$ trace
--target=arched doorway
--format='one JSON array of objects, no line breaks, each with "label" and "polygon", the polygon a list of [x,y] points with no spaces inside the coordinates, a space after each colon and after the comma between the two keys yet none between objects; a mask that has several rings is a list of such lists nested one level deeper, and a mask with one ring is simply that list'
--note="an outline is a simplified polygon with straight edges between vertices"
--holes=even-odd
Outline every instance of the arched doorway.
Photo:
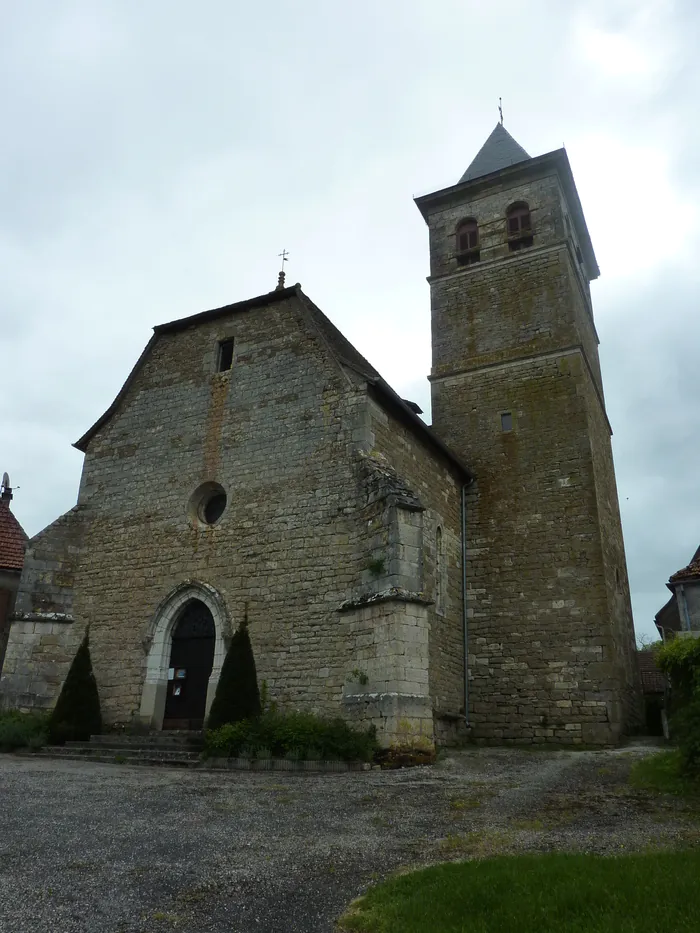
[{"label": "arched doorway", "polygon": [[166,701],[171,685],[169,674],[174,632],[187,606],[193,601],[204,604],[212,616],[216,634],[213,667],[209,678],[205,713],[205,717],[212,702],[225,656],[231,632],[231,623],[229,613],[222,595],[210,584],[194,580],[186,580],[179,584],[165,596],[155,610],[147,626],[142,643],[145,654],[145,671],[138,720],[142,727],[153,730],[160,730],[163,726]]},{"label": "arched doorway", "polygon": [[215,623],[211,611],[201,600],[194,598],[186,603],[173,629],[168,671],[168,680],[162,729],[201,729],[205,718],[209,682],[214,662],[216,635]]}]

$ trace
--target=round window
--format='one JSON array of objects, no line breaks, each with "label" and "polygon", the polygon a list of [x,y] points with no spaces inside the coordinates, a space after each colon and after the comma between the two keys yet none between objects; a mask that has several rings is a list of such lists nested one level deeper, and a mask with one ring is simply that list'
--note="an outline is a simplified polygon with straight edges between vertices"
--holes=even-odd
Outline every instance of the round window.
[{"label": "round window", "polygon": [[218,522],[226,509],[227,501],[226,492],[220,484],[212,482],[208,482],[197,488],[190,499],[188,511],[191,519],[207,525],[213,525]]},{"label": "round window", "polygon": [[226,494],[222,492],[213,495],[204,502],[201,511],[203,520],[208,524],[214,524],[219,520],[225,509],[227,500]]}]

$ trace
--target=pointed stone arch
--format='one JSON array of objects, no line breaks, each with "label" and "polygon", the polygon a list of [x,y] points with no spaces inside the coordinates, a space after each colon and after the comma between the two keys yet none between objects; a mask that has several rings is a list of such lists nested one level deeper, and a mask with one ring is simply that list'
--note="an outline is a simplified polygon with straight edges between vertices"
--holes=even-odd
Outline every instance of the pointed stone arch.
[{"label": "pointed stone arch", "polygon": [[168,673],[173,631],[186,605],[193,599],[201,601],[211,612],[216,631],[213,667],[207,690],[206,713],[211,706],[231,634],[231,621],[224,599],[212,585],[196,581],[183,581],[160,603],[149,622],[143,644],[146,655],[146,668],[139,714],[140,722],[152,729],[161,729],[167,692]]}]

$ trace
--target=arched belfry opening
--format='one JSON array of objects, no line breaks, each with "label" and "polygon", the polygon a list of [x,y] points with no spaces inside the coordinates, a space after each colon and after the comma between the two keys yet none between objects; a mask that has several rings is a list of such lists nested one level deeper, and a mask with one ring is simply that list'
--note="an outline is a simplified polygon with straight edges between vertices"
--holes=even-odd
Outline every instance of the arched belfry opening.
[{"label": "arched belfry opening", "polygon": [[211,585],[194,581],[186,581],[176,587],[159,605],[150,621],[144,641],[146,668],[139,713],[140,723],[152,729],[198,729],[202,727],[212,702],[230,638],[231,627],[228,612],[221,594]]},{"label": "arched belfry opening", "polygon": [[202,729],[205,716],[208,686],[213,667],[216,635],[213,617],[209,608],[200,599],[191,599],[182,609],[172,633],[168,673],[168,682],[163,723],[163,729]]}]

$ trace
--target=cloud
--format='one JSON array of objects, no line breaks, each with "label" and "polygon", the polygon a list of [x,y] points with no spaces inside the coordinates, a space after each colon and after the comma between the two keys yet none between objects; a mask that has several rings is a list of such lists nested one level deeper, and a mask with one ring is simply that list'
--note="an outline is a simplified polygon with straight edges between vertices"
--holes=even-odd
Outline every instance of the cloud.
[{"label": "cloud", "polygon": [[587,65],[592,68],[594,78],[607,82],[610,91],[610,82],[620,84],[640,95],[657,90],[674,56],[678,28],[673,3],[666,0],[632,0],[620,3],[596,2],[580,7],[573,21],[573,28],[577,50]]},{"label": "cloud", "polygon": [[456,182],[493,127],[502,95],[507,127],[533,155],[566,144],[603,273],[594,294],[637,622],[645,631],[665,596],[664,581],[697,547],[700,511],[694,465],[698,459],[696,319],[700,136],[694,113],[700,74],[695,48],[700,12],[692,2],[511,0],[491,6],[471,0],[389,0],[341,6],[321,0],[292,4],[278,0],[252,6],[221,0],[156,0],[138,5],[117,0],[9,4],[0,33],[0,204],[0,327],[2,332],[0,466],[20,488],[12,506],[33,534],[75,502],[82,458],[70,445],[107,408],[146,342],[152,325],[266,291],[274,285],[281,247],[291,250],[289,273],[400,392],[428,409],[430,352],[427,234],[411,196]]}]

